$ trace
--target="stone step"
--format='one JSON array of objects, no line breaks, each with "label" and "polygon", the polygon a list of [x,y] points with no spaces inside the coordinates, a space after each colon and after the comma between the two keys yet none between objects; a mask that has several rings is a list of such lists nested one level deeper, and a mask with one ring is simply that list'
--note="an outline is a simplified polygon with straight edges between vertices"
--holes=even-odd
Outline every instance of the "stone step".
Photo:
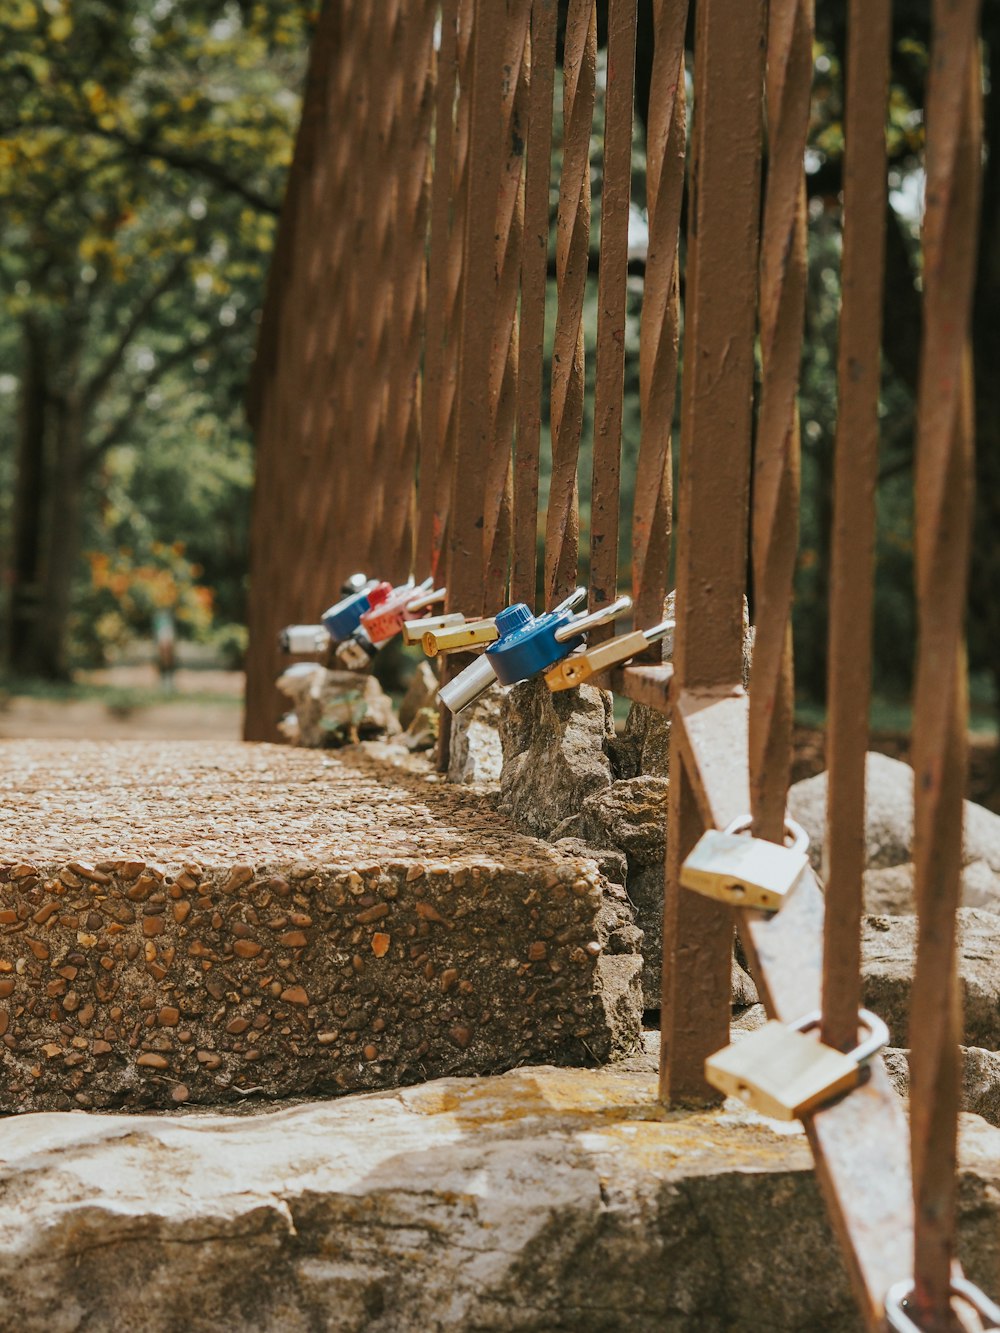
[{"label": "stone step", "polygon": [[[335,1330],[339,1333],[464,1333],[472,1329],[511,1333],[802,1333],[862,1333],[800,1127],[769,1122],[734,1104],[706,1112],[663,1111],[657,1104],[652,1056],[597,1071],[527,1067],[491,1079],[443,1079],[415,1088],[303,1103],[261,1114],[29,1115],[0,1123],[0,1183],[7,1221],[0,1234],[0,1273],[5,1327],[31,1333],[129,1329],[129,1333],[248,1333]],[[1000,1289],[1000,1132],[975,1116],[962,1117],[959,1248],[967,1273],[991,1294]]]},{"label": "stone step", "polygon": [[268,745],[9,742],[1,746],[4,816],[0,833],[0,1111],[161,1106],[233,1100],[252,1091],[268,1096],[393,1087],[445,1074],[486,1074],[531,1061],[575,1063],[613,1058],[635,1047],[641,1019],[639,939],[624,892],[603,880],[594,862],[517,833],[484,799],[443,783],[422,764],[375,745],[324,753]]}]

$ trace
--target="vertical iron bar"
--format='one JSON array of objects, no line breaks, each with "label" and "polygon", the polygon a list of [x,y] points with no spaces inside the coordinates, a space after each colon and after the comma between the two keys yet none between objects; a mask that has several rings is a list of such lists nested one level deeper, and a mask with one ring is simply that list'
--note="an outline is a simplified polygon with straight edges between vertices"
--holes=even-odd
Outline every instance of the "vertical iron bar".
[{"label": "vertical iron bar", "polygon": [[366,156],[362,177],[369,214],[365,225],[371,234],[366,249],[364,309],[365,332],[360,351],[354,395],[360,400],[360,428],[355,438],[364,475],[355,494],[357,542],[365,560],[382,569],[386,555],[384,537],[379,528],[386,468],[385,425],[393,239],[396,201],[395,158],[394,146],[399,127],[399,97],[402,80],[402,65],[398,44],[401,0],[383,0],[376,8],[368,59],[373,96],[369,114]]},{"label": "vertical iron bar", "polygon": [[436,514],[437,474],[444,461],[444,439],[441,406],[446,338],[450,313],[447,265],[456,143],[455,104],[457,85],[457,48],[458,0],[444,0],[441,9],[441,35],[437,63],[434,127],[434,149],[429,246],[418,499],[418,525],[415,566],[419,577],[436,576],[440,550],[439,533],[443,516]]},{"label": "vertical iron bar", "polygon": [[497,294],[495,233],[501,148],[500,98],[507,7],[492,0],[476,0],[474,15],[467,197],[464,243],[456,426],[447,581],[449,604],[473,615],[485,612],[484,520],[488,503],[487,484],[493,419],[490,378],[493,328]]},{"label": "vertical iron bar", "polygon": [[[458,82],[455,137],[453,209],[447,264],[448,301],[445,328],[445,355],[440,406],[440,437],[444,451],[436,471],[435,536],[445,569],[450,568],[451,505],[456,473],[456,454],[458,443],[458,391],[462,341],[470,162],[473,68],[473,33],[476,0],[460,0],[458,15],[457,58]],[[449,597],[449,608],[475,613],[460,606],[452,592]],[[474,601],[479,606],[480,594],[477,589]],[[449,714],[442,720],[447,726]]]},{"label": "vertical iron bar", "polygon": [[797,395],[803,336],[807,267],[804,162],[812,80],[813,0],[771,0],[769,11],[766,90],[768,125],[768,165],[761,249],[760,300],[760,340],[763,377],[754,468],[753,505],[753,562],[756,635],[750,685],[750,782],[755,835],[782,841],[790,766],[794,698],[792,674],[791,606],[797,549],[800,447]]},{"label": "vertical iron bar", "polygon": [[632,522],[632,585],[637,625],[654,624],[661,616],[669,575],[673,488],[671,439],[677,388],[679,318],[678,243],[683,188],[686,129],[686,102],[684,49],[688,1],[656,0],[654,15],[654,48],[646,143],[648,240],[640,331],[641,440],[636,469]]},{"label": "vertical iron bar", "polygon": [[533,0],[530,38],[531,66],[527,131],[518,362],[518,391],[514,495],[511,599],[534,606],[536,594],[538,511],[538,486],[544,334],[549,240],[549,203],[557,13],[557,0]]},{"label": "vertical iron bar", "polygon": [[[766,5],[760,0],[733,6],[725,0],[698,0],[695,57],[695,85],[690,194],[680,476],[677,523],[677,628],[674,651],[674,689],[739,688],[742,677],[742,611],[747,545],[747,516],[759,223],[761,100]],[[665,904],[660,1090],[664,1100],[715,1100],[703,1076],[704,1058],[728,1042],[733,921],[731,911],[679,888],[679,867],[701,830],[690,776],[685,773],[673,728]]]},{"label": "vertical iron bar", "polygon": [[278,703],[274,682],[281,663],[276,637],[285,613],[283,598],[293,556],[281,536],[289,511],[288,485],[293,481],[295,469],[288,467],[287,441],[290,422],[294,423],[294,402],[288,395],[294,367],[289,365],[287,350],[302,282],[301,239],[308,233],[310,197],[308,186],[318,152],[322,152],[322,129],[327,97],[329,73],[342,33],[340,12],[333,8],[321,14],[310,55],[302,117],[286,189],[286,199],[278,231],[258,345],[251,409],[257,444],[257,463],[252,511],[248,621],[250,629],[244,731],[246,739],[274,740]]},{"label": "vertical iron bar", "polygon": [[891,0],[851,0],[849,13],[844,170],[842,301],[839,337],[837,423],[832,534],[827,735],[828,790],[825,883],[822,1041],[844,1050],[856,1043],[858,1011],[861,1005],[860,954],[865,858],[865,775],[871,683],[874,550],[879,429],[878,413],[887,177],[885,131],[891,34]]},{"label": "vertical iron bar", "polygon": [[557,223],[557,274],[558,304],[552,363],[551,402],[552,467],[545,539],[545,589],[547,605],[555,604],[572,589],[577,579],[579,536],[578,489],[577,469],[583,417],[585,380],[583,315],[589,258],[590,202],[590,144],[596,89],[596,5],[594,0],[569,0],[564,43],[563,152]]},{"label": "vertical iron bar", "polygon": [[956,911],[959,904],[967,727],[964,627],[972,513],[973,459],[973,409],[970,328],[977,245],[981,167],[981,79],[977,42],[979,0],[935,0],[926,114],[926,207],[923,232],[924,313],[916,449],[916,578],[918,598],[918,647],[913,726],[915,883],[918,914],[918,947],[911,1003],[910,1107],[912,1164],[916,1220],[914,1316],[924,1329],[951,1329],[949,1289],[955,1244],[957,1125],[959,1108],[961,1008],[956,963]]},{"label": "vertical iron bar", "polygon": [[[590,603],[592,607],[612,601],[617,592],[621,446],[624,385],[628,242],[636,30],[636,0],[609,0],[603,184],[601,199],[600,253],[594,411],[593,471],[590,536]],[[590,642],[597,643],[615,634],[613,624],[591,633]]]},{"label": "vertical iron bar", "polygon": [[487,606],[498,608],[506,600],[512,531],[512,444],[518,392],[518,338],[517,315],[523,232],[524,194],[524,154],[530,78],[530,48],[529,35],[531,0],[507,0],[507,15],[502,102],[502,155],[496,223],[496,264],[498,283],[491,364],[490,389],[493,416],[483,529]]},{"label": "vertical iron bar", "polygon": [[309,589],[303,600],[302,616],[311,621],[329,601],[344,574],[351,553],[345,547],[342,531],[334,520],[337,498],[344,484],[330,481],[348,467],[336,404],[336,388],[350,264],[354,261],[350,252],[352,213],[349,188],[352,170],[354,89],[363,55],[363,27],[356,21],[355,5],[345,2],[341,8],[344,30],[331,80],[323,142],[331,163],[330,179],[316,231],[323,246],[325,261],[319,281],[319,318],[314,322],[320,342],[307,395],[311,412],[305,464],[300,482],[300,508],[295,530],[309,534],[308,557],[300,553],[299,564]]},{"label": "vertical iron bar", "polygon": [[370,547],[360,522],[359,508],[372,504],[372,456],[365,442],[365,416],[366,364],[370,309],[375,297],[371,285],[376,237],[369,188],[378,189],[377,172],[374,184],[369,178],[377,152],[377,116],[381,91],[379,53],[384,51],[384,10],[378,22],[374,5],[362,4],[358,15],[360,72],[354,92],[354,114],[351,128],[352,156],[348,202],[351,218],[350,250],[352,256],[342,326],[345,334],[343,355],[338,358],[337,397],[340,418],[338,434],[348,457],[338,482],[335,530],[329,535],[339,550],[349,535],[355,563],[368,574],[377,575]]},{"label": "vertical iron bar", "polygon": [[386,577],[396,584],[413,572],[413,526],[415,495],[415,474],[421,430],[420,370],[426,290],[426,253],[429,195],[428,173],[433,99],[433,41],[437,10],[436,0],[411,0],[402,17],[403,85],[396,145],[398,193],[396,217],[396,248],[392,318],[390,332],[390,374],[388,416],[388,452],[380,523],[384,529],[388,557]]}]

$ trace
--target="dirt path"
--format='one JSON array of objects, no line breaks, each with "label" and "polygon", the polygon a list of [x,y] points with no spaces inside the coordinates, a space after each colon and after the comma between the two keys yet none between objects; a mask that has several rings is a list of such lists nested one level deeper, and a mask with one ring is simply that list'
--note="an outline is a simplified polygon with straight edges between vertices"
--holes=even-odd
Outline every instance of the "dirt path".
[{"label": "dirt path", "polygon": [[217,670],[178,670],[172,694],[162,693],[154,667],[128,666],[89,674],[79,682],[87,689],[96,691],[92,697],[55,698],[32,694],[10,695],[0,698],[0,739],[189,740],[239,740],[242,736],[243,673]]}]

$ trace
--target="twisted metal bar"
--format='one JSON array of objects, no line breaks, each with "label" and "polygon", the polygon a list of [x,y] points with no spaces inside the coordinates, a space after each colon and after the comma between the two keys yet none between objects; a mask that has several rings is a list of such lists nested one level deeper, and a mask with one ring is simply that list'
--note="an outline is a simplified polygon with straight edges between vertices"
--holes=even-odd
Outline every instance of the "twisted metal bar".
[{"label": "twisted metal bar", "polygon": [[558,304],[552,363],[551,402],[552,466],[545,538],[545,587],[547,604],[555,604],[576,582],[579,540],[577,467],[583,417],[585,380],[583,311],[588,267],[590,216],[590,143],[596,88],[596,5],[593,0],[569,0],[564,43],[563,154],[557,221],[557,276]]},{"label": "twisted metal bar", "polygon": [[683,194],[686,117],[684,47],[688,1],[657,0],[654,12],[654,49],[646,145],[648,236],[640,333],[641,442],[637,461],[632,521],[632,584],[637,624],[654,623],[661,613],[668,580],[672,516],[672,428],[677,387],[679,321],[678,246],[681,203]]},{"label": "twisted metal bar", "polygon": [[916,1219],[913,1312],[922,1328],[951,1328],[950,1285],[955,1239],[957,1124],[959,1107],[961,1010],[956,964],[956,912],[960,899],[963,793],[966,762],[967,708],[963,625],[965,613],[972,514],[973,459],[973,407],[970,327],[977,244],[981,167],[981,79],[977,38],[979,0],[934,0],[931,62],[926,107],[926,209],[923,233],[924,314],[916,453],[916,577],[918,596],[918,651],[913,724],[915,881],[918,912],[918,945],[911,1004],[910,1104],[912,1165]]},{"label": "twisted metal bar", "polygon": [[556,0],[533,0],[530,39],[531,67],[528,104],[518,361],[518,387],[513,519],[511,599],[534,605],[536,594],[539,465],[544,334],[549,233],[549,203],[554,80],[558,7]]},{"label": "twisted metal bar", "polygon": [[[609,4],[603,183],[601,201],[600,253],[594,409],[594,432],[590,540],[591,606],[601,605],[613,599],[617,591],[621,452],[625,357],[626,296],[636,29],[636,0],[612,0]],[[609,624],[597,629],[590,642],[596,644],[612,636],[615,629]]]},{"label": "twisted metal bar", "polygon": [[424,371],[419,465],[418,514],[415,567],[436,575],[441,546],[435,535],[441,520],[435,513],[438,468],[443,465],[444,445],[441,412],[446,337],[451,313],[447,267],[456,140],[455,103],[458,73],[458,0],[444,0],[441,9],[441,36],[437,62],[434,125],[434,151],[430,209],[430,233],[425,324]]},{"label": "twisted metal bar", "polygon": [[434,100],[434,30],[438,8],[436,0],[413,0],[403,11],[403,61],[405,73],[400,108],[400,126],[397,142],[397,174],[396,247],[391,333],[387,457],[380,522],[384,529],[388,559],[386,576],[395,583],[411,574],[413,565],[413,523],[415,499],[415,473],[421,430],[420,370],[426,290],[426,251],[428,222],[430,142]]},{"label": "twisted metal bar", "polygon": [[512,531],[512,444],[518,392],[518,336],[517,315],[524,218],[524,157],[530,77],[530,46],[529,37],[531,0],[509,0],[507,7],[503,90],[501,103],[503,155],[495,230],[498,283],[490,373],[490,390],[493,414],[491,448],[487,471],[483,532],[487,606],[500,606],[506,598]]},{"label": "twisted metal bar", "polygon": [[827,740],[828,785],[823,966],[823,1043],[846,1050],[856,1042],[858,1012],[862,1003],[860,967],[862,893],[865,862],[865,770],[871,685],[874,554],[879,431],[878,414],[887,181],[885,131],[891,34],[891,0],[850,0],[848,39],[841,314],[839,339],[838,406],[832,531]]},{"label": "twisted metal bar", "polygon": [[761,250],[760,338],[763,379],[754,470],[752,532],[756,634],[750,686],[750,772],[754,832],[781,841],[790,767],[793,696],[790,610],[797,548],[800,451],[797,395],[806,291],[806,234],[804,161],[812,76],[813,0],[772,0],[769,10],[766,91],[769,153]]}]

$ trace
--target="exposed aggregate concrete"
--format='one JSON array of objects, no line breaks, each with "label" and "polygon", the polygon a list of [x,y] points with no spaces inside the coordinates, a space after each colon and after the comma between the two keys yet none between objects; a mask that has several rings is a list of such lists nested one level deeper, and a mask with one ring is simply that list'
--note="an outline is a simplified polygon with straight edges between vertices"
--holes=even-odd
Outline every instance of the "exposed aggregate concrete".
[{"label": "exposed aggregate concrete", "polygon": [[264,745],[15,743],[3,745],[0,857],[0,1111],[132,1107],[395,1086],[439,1075],[493,1072],[532,1060],[575,1064],[620,1054],[635,1045],[640,1019],[638,940],[624,895],[602,879],[594,862],[517,834],[485,801],[441,782],[418,761],[392,766],[377,747],[356,747],[332,754]]}]

